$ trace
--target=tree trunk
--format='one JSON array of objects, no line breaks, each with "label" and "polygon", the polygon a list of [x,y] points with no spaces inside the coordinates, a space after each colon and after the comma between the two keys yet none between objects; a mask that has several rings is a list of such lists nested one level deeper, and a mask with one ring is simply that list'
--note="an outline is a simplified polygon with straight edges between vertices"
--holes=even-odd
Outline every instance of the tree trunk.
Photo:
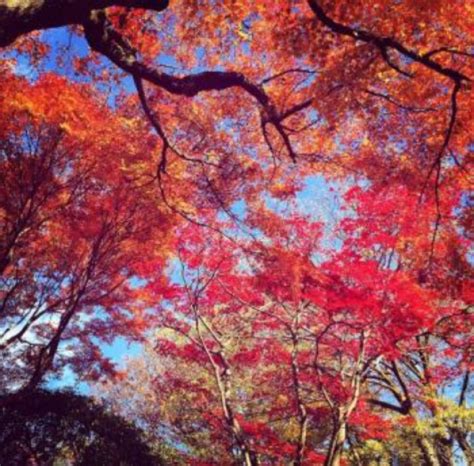
[{"label": "tree trunk", "polygon": [[331,440],[329,449],[327,457],[325,461],[325,466],[340,466],[344,444],[346,440],[347,435],[347,431],[346,420],[340,417],[337,422],[335,426]]},{"label": "tree trunk", "polygon": [[436,438],[435,443],[435,448],[437,452],[439,462],[441,466],[454,466],[453,449],[453,443],[451,438]]},{"label": "tree trunk", "polygon": [[422,451],[425,461],[428,466],[441,466],[440,462],[439,462],[436,450],[434,446],[426,437],[422,437],[419,441],[419,445]]},{"label": "tree trunk", "polygon": [[302,466],[304,459],[304,453],[306,446],[307,433],[308,419],[306,408],[302,403],[299,406],[300,430],[297,449],[297,453],[295,462],[295,466]]},{"label": "tree trunk", "polygon": [[474,466],[474,452],[468,441],[466,437],[466,433],[456,429],[452,432],[455,439],[459,445],[464,455],[466,462],[467,466]]}]

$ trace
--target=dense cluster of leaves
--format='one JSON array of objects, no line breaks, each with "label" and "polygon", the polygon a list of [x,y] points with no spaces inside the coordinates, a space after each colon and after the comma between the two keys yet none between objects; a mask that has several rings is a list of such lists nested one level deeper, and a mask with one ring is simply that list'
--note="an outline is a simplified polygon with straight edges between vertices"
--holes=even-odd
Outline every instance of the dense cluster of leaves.
[{"label": "dense cluster of leaves", "polygon": [[[257,215],[260,232],[256,239],[236,244],[216,234],[202,237],[197,226],[185,228],[179,242],[179,284],[173,284],[164,303],[155,305],[158,318],[156,337],[143,364],[131,359],[120,384],[112,383],[108,386],[106,398],[114,401],[119,411],[126,399],[128,413],[144,422],[160,442],[187,446],[189,456],[211,465],[214,454],[231,465],[235,456],[241,462],[269,464],[338,464],[344,443],[349,442],[352,455],[362,455],[367,441],[385,442],[401,421],[407,426],[439,424],[449,450],[458,433],[466,455],[472,454],[465,434],[473,427],[465,407],[472,354],[472,316],[460,296],[449,297],[449,287],[441,290],[420,281],[409,269],[385,263],[387,254],[394,247],[380,242],[376,227],[371,228],[375,238],[371,245],[361,231],[353,232],[354,219],[343,219],[341,229],[347,234],[344,246],[319,263],[314,256],[321,251],[321,225],[299,215],[282,218],[262,209]],[[416,431],[428,446],[415,444],[421,457],[438,448],[437,430],[424,427],[426,432]],[[444,406],[447,402],[457,406],[451,419]],[[353,246],[360,241],[365,245],[356,253]],[[400,456],[399,449],[385,453]],[[354,201],[354,192],[346,194]],[[442,395],[448,389],[451,396]]]},{"label": "dense cluster of leaves", "polygon": [[[473,429],[471,372],[473,361],[472,200],[469,165],[472,148],[473,10],[469,2],[414,1],[236,0],[229,1],[163,0],[23,0],[0,3],[0,378],[1,410],[11,395],[17,401],[36,393],[35,423],[41,423],[51,396],[37,391],[38,385],[69,376],[93,385],[104,402],[146,431],[147,441],[156,444],[166,464],[222,465],[403,464],[450,466],[457,459],[474,465],[474,452],[468,434]],[[123,444],[116,451],[75,423],[82,419],[77,406],[66,416],[73,440],[59,452],[56,426],[49,422],[43,451],[50,462],[68,455],[92,465],[123,460],[147,465],[130,457]],[[119,369],[104,349],[119,337],[139,345],[140,356]]]},{"label": "dense cluster of leaves", "polygon": [[[7,73],[2,76],[2,89],[8,84],[8,92],[1,101],[1,163],[2,177],[0,182],[1,222],[1,281],[2,377],[6,385],[17,384],[22,380],[34,387],[50,367],[60,345],[64,347],[61,356],[56,362],[58,368],[67,363],[75,364],[79,370],[100,374],[111,369],[106,360],[102,362],[95,338],[107,339],[116,334],[139,336],[138,312],[130,317],[130,306],[134,293],[126,281],[142,266],[135,252],[138,245],[159,266],[166,256],[168,216],[156,203],[156,194],[134,182],[132,176],[146,160],[145,155],[138,153],[138,142],[143,140],[138,126],[130,138],[132,121],[97,104],[91,91],[83,86],[70,86],[66,80],[46,74],[33,84]],[[63,108],[51,107],[50,102],[58,91],[64,98]],[[109,117],[107,130],[95,125],[92,120],[101,121],[108,113]],[[148,212],[146,225],[142,219],[142,211]],[[106,308],[106,315],[101,315],[100,308]],[[74,345],[78,350],[68,351]]]}]

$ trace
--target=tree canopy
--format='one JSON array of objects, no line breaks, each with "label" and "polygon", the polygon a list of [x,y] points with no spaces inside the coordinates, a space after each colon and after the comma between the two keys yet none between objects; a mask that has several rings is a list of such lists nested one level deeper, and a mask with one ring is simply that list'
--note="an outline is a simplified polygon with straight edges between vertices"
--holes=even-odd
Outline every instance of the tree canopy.
[{"label": "tree canopy", "polygon": [[[473,283],[472,135],[473,9],[469,1],[407,0],[398,1],[248,0],[8,0],[0,3],[0,409],[7,409],[10,396],[20,404],[34,396],[39,423],[50,403],[41,387],[69,377],[85,383],[101,402],[145,432],[147,440],[166,464],[327,465],[418,464],[432,466],[474,464],[472,441]],[[138,347],[139,356],[121,362],[108,353],[118,339]],[[94,461],[125,455],[127,450],[95,445]],[[68,418],[83,419],[77,409]]]}]

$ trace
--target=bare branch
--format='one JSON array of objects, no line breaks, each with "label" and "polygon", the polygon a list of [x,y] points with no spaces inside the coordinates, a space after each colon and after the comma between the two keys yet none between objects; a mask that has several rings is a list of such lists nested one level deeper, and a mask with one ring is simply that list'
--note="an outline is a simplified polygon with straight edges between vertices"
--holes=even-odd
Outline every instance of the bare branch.
[{"label": "bare branch", "polygon": [[435,112],[436,110],[435,108],[427,107],[424,108],[408,106],[401,103],[397,101],[389,95],[381,93],[368,89],[367,88],[364,92],[373,96],[381,98],[398,107],[409,112],[418,113]]}]

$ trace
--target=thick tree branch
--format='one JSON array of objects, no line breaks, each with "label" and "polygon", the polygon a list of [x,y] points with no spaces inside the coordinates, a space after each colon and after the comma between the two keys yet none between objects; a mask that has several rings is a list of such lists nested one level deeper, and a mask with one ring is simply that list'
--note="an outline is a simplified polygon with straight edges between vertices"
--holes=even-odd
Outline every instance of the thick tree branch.
[{"label": "thick tree branch", "polygon": [[229,71],[207,71],[180,77],[165,73],[140,61],[138,52],[123,36],[114,29],[108,20],[104,10],[94,10],[88,19],[84,20],[84,27],[86,38],[92,49],[107,57],[120,68],[138,79],[147,81],[173,94],[189,97],[193,97],[202,92],[211,91],[219,91],[234,88],[240,88],[256,99],[262,109],[262,117],[263,125],[270,124],[275,128],[281,138],[290,158],[295,162],[296,156],[293,150],[289,137],[284,130],[281,122],[293,114],[309,106],[311,102],[307,101],[297,105],[283,114],[279,114],[261,85],[256,84],[247,79],[242,73]]},{"label": "thick tree branch", "polygon": [[223,90],[235,87],[241,88],[255,98],[270,114],[276,112],[271,106],[268,96],[261,87],[252,83],[242,74],[237,72],[215,71],[208,71],[180,77],[165,73],[143,63],[139,60],[137,51],[133,47],[124,37],[113,28],[107,18],[104,10],[94,10],[88,19],[84,21],[85,34],[91,48],[105,56],[122,69],[131,74],[158,86],[170,93],[183,96],[193,97],[202,92],[216,90]]},{"label": "thick tree branch", "polygon": [[0,1],[0,47],[8,46],[22,35],[34,31],[76,24],[80,24],[89,16],[91,11],[95,9],[102,9],[114,6],[120,6],[130,8],[141,8],[159,12],[167,8],[169,0],[19,0],[15,1]]},{"label": "thick tree branch", "polygon": [[[106,8],[116,6],[131,8],[141,8],[160,12],[168,7],[168,0],[14,0],[0,5],[0,47],[9,45],[18,37],[33,31],[78,24],[84,27],[86,38],[92,49],[107,57],[120,68],[130,74],[136,79],[145,80],[173,94],[190,97],[205,91],[217,91],[237,87],[254,97],[261,106],[263,126],[270,124],[276,129],[290,158],[295,162],[296,156],[293,150],[290,139],[281,122],[289,116],[307,107],[311,103],[307,101],[280,115],[270,100],[263,87],[265,81],[260,84],[252,83],[240,72],[208,71],[180,77],[164,73],[142,62],[135,48],[118,32],[113,28],[106,15]],[[277,77],[292,71],[313,72],[304,70],[288,70],[277,75]],[[150,115],[146,115],[151,122]]]},{"label": "thick tree branch", "polygon": [[373,399],[368,399],[368,402],[374,405],[394,411],[404,415],[408,414],[411,408],[411,405],[408,400],[406,400],[399,406],[381,400]]}]

